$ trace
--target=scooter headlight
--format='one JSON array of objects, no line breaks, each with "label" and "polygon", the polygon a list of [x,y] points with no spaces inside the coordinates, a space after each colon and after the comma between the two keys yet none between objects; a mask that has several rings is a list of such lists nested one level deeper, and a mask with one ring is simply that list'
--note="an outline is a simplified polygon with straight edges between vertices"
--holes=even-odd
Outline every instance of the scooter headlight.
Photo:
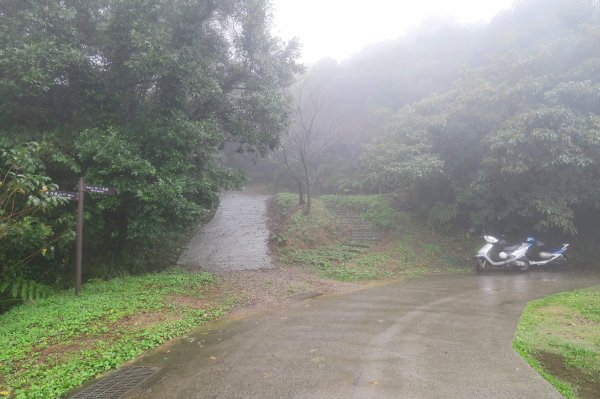
[{"label": "scooter headlight", "polygon": [[498,239],[492,236],[485,236],[483,237],[486,242],[493,244],[498,243],[499,241]]}]

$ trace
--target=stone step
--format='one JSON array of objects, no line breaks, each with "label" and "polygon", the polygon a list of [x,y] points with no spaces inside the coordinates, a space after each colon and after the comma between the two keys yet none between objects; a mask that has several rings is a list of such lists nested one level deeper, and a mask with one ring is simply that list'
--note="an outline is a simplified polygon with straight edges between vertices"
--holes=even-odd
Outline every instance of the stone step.
[{"label": "stone step", "polygon": [[383,233],[377,229],[371,224],[358,217],[353,211],[335,204],[325,202],[326,209],[338,219],[338,223],[347,236],[347,239],[344,244],[350,246],[354,246],[367,248],[371,245],[380,241],[383,239]]}]

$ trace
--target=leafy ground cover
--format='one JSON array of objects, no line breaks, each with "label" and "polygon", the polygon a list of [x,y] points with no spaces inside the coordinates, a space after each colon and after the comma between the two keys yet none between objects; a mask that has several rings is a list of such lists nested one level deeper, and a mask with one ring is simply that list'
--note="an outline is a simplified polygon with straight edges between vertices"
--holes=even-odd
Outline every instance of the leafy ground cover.
[{"label": "leafy ground cover", "polygon": [[221,315],[233,305],[233,299],[212,295],[217,285],[217,277],[206,273],[185,273],[178,270],[136,277],[128,277],[106,281],[92,281],[85,285],[79,298],[68,292],[61,292],[40,300],[19,306],[0,316],[0,397],[16,398],[45,399],[59,397],[93,377],[118,366],[142,353]]},{"label": "leafy ground cover", "polygon": [[275,232],[273,239],[277,245],[294,248],[310,248],[319,245],[325,245],[337,242],[339,238],[339,230],[334,216],[327,212],[322,201],[314,200],[310,214],[305,214],[301,206],[298,206],[298,197],[296,194],[284,193],[280,193],[275,196],[276,213],[280,219],[278,228],[272,228]]},{"label": "leafy ground cover", "polygon": [[[323,277],[343,281],[352,281],[416,277],[435,272],[469,272],[470,268],[467,258],[473,246],[467,239],[436,233],[406,213],[395,210],[386,198],[379,195],[357,196],[325,196],[314,200],[314,212],[307,216],[298,208],[293,206],[296,197],[289,194],[279,194],[276,201],[280,212],[284,213],[283,227],[280,227],[277,254],[278,262],[283,265],[302,264],[311,266]],[[345,244],[333,215],[329,214],[323,205],[323,201],[330,201],[356,212],[363,219],[388,232],[386,239],[381,243],[371,246]],[[328,239],[322,239],[327,235],[325,231],[329,233]]]},{"label": "leafy ground cover", "polygon": [[393,230],[404,225],[404,222],[408,221],[408,214],[392,208],[390,196],[376,195],[326,195],[319,198],[323,201],[332,202],[336,204],[356,211],[361,218],[366,221],[383,230]]},{"label": "leafy ground cover", "polygon": [[530,302],[522,315],[513,344],[514,347],[528,363],[557,388],[567,398],[591,399],[600,397],[600,287],[566,292]]}]

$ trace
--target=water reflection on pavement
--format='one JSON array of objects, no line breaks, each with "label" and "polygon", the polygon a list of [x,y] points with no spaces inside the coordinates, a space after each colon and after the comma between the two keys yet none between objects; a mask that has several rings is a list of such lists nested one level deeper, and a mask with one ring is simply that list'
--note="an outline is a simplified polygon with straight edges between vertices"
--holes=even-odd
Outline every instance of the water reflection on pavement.
[{"label": "water reflection on pavement", "polygon": [[304,307],[240,320],[225,320],[208,325],[192,335],[141,359],[138,364],[162,367],[161,371],[131,394],[131,398],[372,398],[523,398],[558,399],[563,397],[523,361],[510,347],[517,321],[527,301],[561,291],[600,284],[598,276],[555,272],[531,272],[527,273],[491,273],[482,275],[436,276],[381,286],[350,294],[305,300]]}]

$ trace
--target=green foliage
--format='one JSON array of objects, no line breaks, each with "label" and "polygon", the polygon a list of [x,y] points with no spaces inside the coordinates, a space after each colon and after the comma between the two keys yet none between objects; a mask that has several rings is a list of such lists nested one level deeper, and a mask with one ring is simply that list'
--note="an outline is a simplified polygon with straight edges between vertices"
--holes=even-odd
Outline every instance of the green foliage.
[{"label": "green foliage", "polygon": [[[598,24],[600,9],[596,0],[521,0],[497,15],[487,24],[467,26],[453,22],[428,20],[405,35],[396,39],[370,45],[343,62],[324,60],[308,67],[308,74],[322,72],[330,84],[327,88],[330,106],[320,116],[324,130],[342,132],[322,165],[318,186],[321,193],[339,193],[352,194],[395,191],[390,185],[395,182],[386,179],[383,170],[372,166],[386,158],[398,164],[405,163],[394,154],[420,149],[412,146],[417,142],[400,142],[391,138],[388,146],[372,139],[385,134],[389,124],[385,115],[426,99],[437,93],[443,94],[457,87],[464,78],[476,76],[481,69],[493,67],[495,71],[495,83],[511,85],[505,78],[507,71],[516,70],[523,76],[530,73],[544,75],[542,68],[552,64],[557,72],[568,60],[577,58],[580,54],[570,54],[550,60],[533,60],[533,54],[554,41],[568,36],[580,26]],[[502,110],[511,107],[511,102],[529,91],[523,87],[497,106],[490,103],[485,95],[466,103],[460,119],[450,118],[449,122],[456,126],[456,136],[449,134],[447,145],[454,146],[453,157],[441,158],[435,149],[424,149],[427,158],[417,160],[421,167],[429,161],[444,163],[444,168],[463,158],[477,155],[477,142],[471,138],[470,130],[477,130],[484,121],[475,113],[469,112],[472,105],[476,110],[488,102],[491,119],[498,112],[498,119],[502,119]],[[588,79],[590,83],[582,90],[580,99],[574,93],[585,80],[568,79],[564,82],[571,88],[564,95],[593,111],[598,108],[593,99],[597,92],[593,88],[598,78]],[[461,93],[454,92],[451,99],[461,104],[465,99]],[[369,148],[379,147],[366,156],[359,149],[369,143]],[[435,122],[437,111],[418,119]],[[583,70],[593,68],[593,63],[582,62],[579,68]],[[414,205],[420,204],[421,196],[414,192]],[[450,202],[450,198],[434,198],[427,206],[438,200]],[[359,168],[362,159],[369,168]],[[410,126],[410,122],[405,119],[401,123]],[[593,36],[588,36],[590,44],[594,42]],[[404,190],[406,181],[400,183]],[[423,187],[413,187],[417,192]],[[471,165],[474,172],[477,165]]]},{"label": "green foliage", "polygon": [[422,118],[407,111],[406,113],[389,117],[385,129],[387,133],[383,138],[365,146],[360,161],[366,183],[376,186],[379,192],[405,187],[410,197],[413,185],[440,174],[445,162],[432,149],[432,145],[424,140],[426,129],[436,127],[436,120],[432,118]]},{"label": "green foliage", "polygon": [[366,221],[371,223],[377,227],[384,230],[392,230],[398,228],[409,219],[406,213],[394,209],[391,203],[391,198],[381,195],[325,195],[320,198],[324,201],[330,201],[358,212],[360,217]]},{"label": "green foliage", "polygon": [[[93,377],[118,366],[142,353],[221,315],[232,304],[223,304],[206,309],[196,308],[174,300],[178,296],[193,298],[204,298],[206,286],[215,283],[216,277],[205,273],[166,272],[138,277],[129,277],[107,281],[93,281],[84,286],[80,297],[75,297],[69,292],[58,292],[36,302],[19,306],[0,316],[0,380],[12,398],[50,398],[59,397]],[[138,323],[128,322],[137,318]]]},{"label": "green foliage", "polygon": [[283,264],[298,264],[310,266],[324,277],[342,281],[355,281],[400,278],[414,278],[433,273],[447,272],[456,273],[464,273],[469,271],[465,254],[461,253],[468,245],[462,243],[462,250],[458,250],[455,243],[451,243],[439,238],[442,243],[431,243],[431,238],[424,233],[414,226],[406,229],[417,234],[418,239],[426,239],[427,241],[416,240],[414,235],[406,234],[402,237],[395,236],[385,243],[374,247],[360,247],[343,244],[336,244],[327,246],[304,249],[286,247],[281,249],[278,260]]},{"label": "green foliage", "polygon": [[275,197],[275,202],[277,206],[279,212],[283,215],[289,216],[292,210],[296,209],[298,206],[298,195],[290,193],[278,193]]},{"label": "green foliage", "polygon": [[[262,154],[278,146],[281,131],[285,129],[290,111],[287,87],[300,68],[296,63],[298,48],[296,42],[284,43],[271,35],[268,1],[149,0],[31,1],[8,0],[0,3],[0,142],[2,148],[17,148],[30,141],[45,142],[40,154],[45,166],[45,173],[64,190],[73,190],[80,175],[89,183],[117,187],[119,194],[113,197],[86,194],[86,277],[112,275],[116,273],[164,267],[176,253],[176,243],[183,232],[217,205],[217,191],[239,185],[243,179],[239,174],[219,166],[222,150],[226,142],[236,143],[243,152]],[[57,245],[50,262],[51,270],[43,281],[64,283],[66,266],[72,263],[72,249]],[[71,238],[73,208],[66,205],[55,209],[47,224],[46,238],[59,231]],[[45,229],[31,221],[30,231],[39,233]],[[37,270],[29,278],[39,280],[44,271]]]},{"label": "green foliage", "polygon": [[570,398],[576,398],[577,386],[584,382],[572,380],[568,376],[554,375],[557,369],[544,362],[544,356],[550,354],[557,356],[566,368],[583,374],[588,382],[597,384],[600,371],[600,287],[592,288],[561,293],[531,302],[527,305],[519,323],[513,345],[520,354],[549,381],[566,396]]},{"label": "green foliage", "polygon": [[281,193],[276,196],[275,201],[279,211],[283,216],[285,225],[280,236],[276,236],[275,240],[281,244],[290,245],[294,247],[310,247],[327,245],[332,242],[336,241],[338,233],[338,227],[335,218],[325,208],[321,201],[315,199],[310,213],[305,213],[298,204],[298,199],[297,195],[288,193]]},{"label": "green foliage", "polygon": [[[600,22],[590,14],[582,24],[576,24],[561,38],[523,53],[517,51],[495,59],[490,65],[469,71],[448,93],[433,96],[386,116],[386,132],[363,152],[363,172],[378,181],[380,189],[408,194],[409,205],[416,203],[433,224],[442,225],[460,223],[465,227],[476,227],[522,233],[532,230],[560,235],[575,235],[588,219],[600,220],[600,189],[598,175],[600,163],[600,122],[598,84],[597,44],[600,40]],[[582,2],[569,8],[573,12],[588,6]]]},{"label": "green foliage", "polygon": [[[344,281],[354,281],[414,277],[440,272],[463,273],[470,270],[466,254],[470,254],[472,249],[471,243],[463,239],[435,233],[417,223],[415,218],[409,218],[405,213],[396,211],[389,205],[389,198],[379,195],[358,195],[354,196],[321,196],[319,200],[332,202],[355,210],[368,221],[390,230],[385,242],[372,246],[361,246],[344,244],[334,240],[325,240],[314,234],[320,230],[303,229],[303,240],[291,240],[278,250],[278,261],[282,264],[297,264],[311,267],[324,277]],[[294,226],[297,222],[292,219],[287,220],[286,231],[297,231]],[[297,210],[297,214],[307,217],[301,211]]]},{"label": "green foliage", "polygon": [[27,300],[31,301],[46,297],[51,291],[47,286],[33,281],[24,279],[20,277],[16,277],[16,278],[0,281],[0,295],[5,294],[9,294],[12,300],[18,300],[22,301]]},{"label": "green foliage", "polygon": [[448,226],[453,223],[457,215],[457,208],[456,204],[445,204],[438,201],[430,210],[428,216],[428,222],[435,226]]},{"label": "green foliage", "polygon": [[56,237],[53,229],[51,211],[65,201],[45,194],[50,190],[58,188],[45,174],[44,166],[39,158],[40,147],[38,143],[33,142],[23,145],[0,150],[0,311],[18,302],[37,299],[48,293],[48,287],[33,280],[39,279],[35,272],[40,268],[48,267],[49,260],[53,257],[57,249],[70,241],[67,237]]}]

